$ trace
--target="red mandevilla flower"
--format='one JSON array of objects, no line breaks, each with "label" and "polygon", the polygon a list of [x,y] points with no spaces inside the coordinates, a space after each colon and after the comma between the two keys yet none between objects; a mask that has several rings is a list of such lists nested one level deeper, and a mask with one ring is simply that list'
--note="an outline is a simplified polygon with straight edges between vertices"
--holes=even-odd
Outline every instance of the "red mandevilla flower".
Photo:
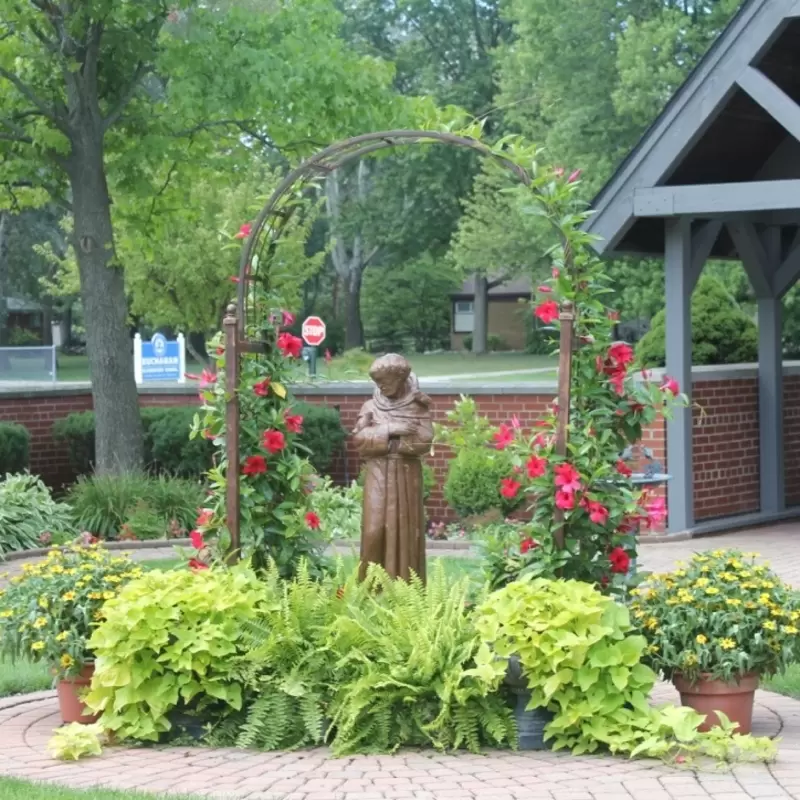
[{"label": "red mandevilla flower", "polygon": [[616,463],[615,468],[617,472],[621,475],[625,477],[631,477],[633,473],[630,468],[623,460],[619,459]]},{"label": "red mandevilla flower", "polygon": [[205,545],[202,532],[197,530],[193,530],[190,534],[190,540],[191,544],[194,549],[199,550],[203,549]]},{"label": "red mandevilla flower", "polygon": [[274,454],[284,449],[286,444],[284,435],[282,432],[275,430],[268,430],[264,432],[262,443],[264,447],[269,453]]},{"label": "red mandevilla flower", "polygon": [[572,510],[575,506],[575,497],[574,493],[565,491],[561,489],[556,491],[555,502],[556,507],[562,510]]},{"label": "red mandevilla flower", "polygon": [[257,396],[264,397],[268,396],[270,384],[271,382],[269,378],[266,378],[261,381],[253,385],[253,391]]},{"label": "red mandevilla flower", "polygon": [[277,346],[284,357],[299,358],[302,350],[303,344],[301,339],[289,333],[284,332],[279,335],[277,341]]},{"label": "red mandevilla flower", "polygon": [[609,510],[599,502],[593,501],[588,502],[588,509],[591,522],[600,525],[604,525],[607,523],[609,516]]},{"label": "red mandevilla flower", "polygon": [[623,574],[628,572],[630,565],[630,558],[627,552],[621,547],[617,547],[613,549],[609,555],[609,560],[611,567],[611,573]]},{"label": "red mandevilla flower", "polygon": [[546,473],[547,467],[547,461],[545,458],[536,456],[531,456],[526,463],[526,470],[529,478],[533,479],[541,477]]},{"label": "red mandevilla flower", "polygon": [[572,173],[567,180],[568,183],[571,184],[579,180],[582,174],[582,169],[577,169]]},{"label": "red mandevilla flower", "polygon": [[521,483],[512,478],[505,478],[501,480],[501,486],[500,493],[504,498],[511,499],[516,497],[521,487]]},{"label": "red mandevilla flower", "polygon": [[234,238],[239,239],[246,239],[251,234],[252,230],[252,223],[245,223],[240,226],[240,230],[236,233]]},{"label": "red mandevilla flower", "polygon": [[249,476],[253,476],[265,473],[267,472],[267,466],[265,457],[260,455],[252,455],[247,458],[242,469],[242,474]]},{"label": "red mandevilla flower", "polygon": [[290,433],[298,434],[302,433],[303,415],[297,415],[285,414],[284,421]]},{"label": "red mandevilla flower", "polygon": [[530,537],[526,537],[520,544],[520,553],[525,554],[534,549],[538,547],[538,543]]},{"label": "red mandevilla flower", "polygon": [[555,481],[556,486],[560,488],[562,492],[571,493],[578,491],[582,488],[579,472],[569,463],[555,465],[554,470],[556,476]]},{"label": "red mandevilla flower", "polygon": [[547,300],[536,307],[534,314],[538,319],[545,324],[550,324],[558,318],[559,314],[558,304],[553,300]]},{"label": "red mandevilla flower", "polygon": [[492,436],[495,443],[495,447],[500,450],[504,449],[514,441],[514,432],[512,428],[505,424],[501,424],[498,431]]},{"label": "red mandevilla flower", "polygon": [[307,527],[312,530],[316,530],[320,528],[321,522],[320,518],[314,511],[310,511],[305,514],[305,522]]},{"label": "red mandevilla flower", "polygon": [[673,396],[677,396],[680,392],[680,388],[678,383],[675,379],[665,376],[661,386],[662,391],[671,393]]},{"label": "red mandevilla flower", "polygon": [[199,527],[207,525],[213,518],[215,512],[211,509],[201,509],[199,514],[196,520],[196,526]]},{"label": "red mandevilla flower", "polygon": [[208,565],[196,558],[191,558],[188,563],[189,568],[195,571],[205,570],[209,568]]},{"label": "red mandevilla flower", "polygon": [[634,361],[634,351],[632,347],[626,343],[622,342],[618,342],[611,345],[608,352],[608,358],[612,361],[619,365],[626,366]]},{"label": "red mandevilla flower", "polygon": [[548,294],[552,292],[552,288],[546,285],[542,285],[537,288],[537,291],[541,293]]},{"label": "red mandevilla flower", "polygon": [[296,319],[295,315],[288,311],[284,310],[281,312],[282,316],[282,327],[290,327],[295,324]]},{"label": "red mandevilla flower", "polygon": [[657,497],[647,504],[645,509],[647,514],[647,521],[650,526],[656,526],[661,524],[667,519],[667,513],[666,504],[663,498]]}]

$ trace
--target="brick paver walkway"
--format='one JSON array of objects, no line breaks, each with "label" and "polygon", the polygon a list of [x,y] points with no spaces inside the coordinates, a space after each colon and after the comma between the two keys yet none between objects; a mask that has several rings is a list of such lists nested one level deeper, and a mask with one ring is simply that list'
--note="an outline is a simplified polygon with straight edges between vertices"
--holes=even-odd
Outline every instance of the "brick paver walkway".
[{"label": "brick paver walkway", "polygon": [[[676,769],[657,762],[605,757],[573,757],[567,754],[492,752],[483,755],[406,752],[390,756],[364,756],[335,759],[324,749],[291,753],[268,753],[200,748],[109,748],[101,757],[73,763],[56,762],[47,755],[46,744],[59,721],[56,702],[52,692],[0,700],[0,774],[77,787],[107,787],[142,790],[164,796],[181,793],[231,800],[444,800],[451,798],[470,800],[726,800],[800,798],[800,702],[766,692],[758,692],[753,733],[780,738],[780,754],[776,765],[739,765],[729,771],[713,769]],[[785,526],[694,541],[647,545],[641,549],[641,564],[645,569],[664,570],[696,550],[729,547],[759,551],[787,581],[800,585],[800,525]],[[673,688],[660,685],[655,700],[675,701]],[[166,557],[163,550],[153,557]]]}]

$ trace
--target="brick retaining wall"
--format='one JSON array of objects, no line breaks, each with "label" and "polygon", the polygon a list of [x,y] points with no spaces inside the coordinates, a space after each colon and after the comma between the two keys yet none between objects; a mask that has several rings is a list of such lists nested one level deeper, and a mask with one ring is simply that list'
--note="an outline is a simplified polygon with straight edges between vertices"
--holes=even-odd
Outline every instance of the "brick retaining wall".
[{"label": "brick retaining wall", "polygon": [[[751,368],[726,368],[718,378],[705,370],[694,380],[694,454],[696,519],[703,520],[759,511],[759,449],[757,380]],[[52,423],[70,413],[93,408],[88,386],[54,387],[0,394],[0,420],[23,423],[31,432],[31,469],[55,488],[73,481],[65,447],[52,440]],[[477,386],[465,384],[451,387],[422,387],[431,394],[434,419],[441,422],[462,393],[472,393],[480,410],[495,423],[505,422],[515,413],[526,427],[537,420],[555,395],[555,386]],[[800,505],[800,374],[787,374],[784,384],[784,436],[786,452],[786,503]],[[361,406],[371,391],[363,384],[336,384],[327,388],[298,386],[295,390],[298,399],[339,407],[344,428],[352,430]],[[430,519],[446,519],[454,517],[444,501],[442,490],[449,454],[446,447],[438,447],[428,461],[434,468],[437,484],[427,507]],[[196,393],[189,387],[160,387],[140,391],[140,406],[168,406],[197,403]],[[345,454],[336,458],[331,469],[338,481],[353,480],[359,473],[358,456],[350,443]],[[661,463],[667,463],[665,425],[661,421],[645,431],[644,443]]]}]

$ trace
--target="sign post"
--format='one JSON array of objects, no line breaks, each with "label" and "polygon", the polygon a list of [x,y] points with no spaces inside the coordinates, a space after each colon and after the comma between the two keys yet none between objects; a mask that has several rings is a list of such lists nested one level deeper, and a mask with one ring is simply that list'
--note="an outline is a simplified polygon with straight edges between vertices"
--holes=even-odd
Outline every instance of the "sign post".
[{"label": "sign post", "polygon": [[326,337],[326,326],[323,320],[317,316],[309,316],[303,323],[301,331],[302,337],[308,347],[303,349],[303,357],[308,363],[310,376],[316,376],[317,349],[324,341]]},{"label": "sign post", "polygon": [[170,341],[161,333],[155,333],[149,342],[143,341],[140,334],[136,333],[134,339],[134,361],[135,377],[137,384],[152,382],[185,382],[185,343],[183,334],[178,334],[177,340]]}]

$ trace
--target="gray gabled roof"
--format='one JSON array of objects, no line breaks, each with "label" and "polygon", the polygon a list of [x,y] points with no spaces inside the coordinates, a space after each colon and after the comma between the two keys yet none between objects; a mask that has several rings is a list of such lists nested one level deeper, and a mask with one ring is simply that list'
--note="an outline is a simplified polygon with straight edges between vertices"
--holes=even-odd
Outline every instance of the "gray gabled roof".
[{"label": "gray gabled roof", "polygon": [[[601,253],[620,252],[661,253],[658,235],[664,229],[652,220],[635,221],[633,200],[635,191],[677,182],[683,184],[722,183],[751,180],[763,171],[766,161],[788,136],[784,129],[738,87],[737,82],[748,67],[763,58],[779,40],[788,78],[782,79],[784,91],[797,100],[800,87],[800,0],[749,0],[744,5],[593,202],[594,214],[585,226],[588,231],[601,237],[596,246]],[[779,65],[772,67],[773,77],[781,70]]]}]

